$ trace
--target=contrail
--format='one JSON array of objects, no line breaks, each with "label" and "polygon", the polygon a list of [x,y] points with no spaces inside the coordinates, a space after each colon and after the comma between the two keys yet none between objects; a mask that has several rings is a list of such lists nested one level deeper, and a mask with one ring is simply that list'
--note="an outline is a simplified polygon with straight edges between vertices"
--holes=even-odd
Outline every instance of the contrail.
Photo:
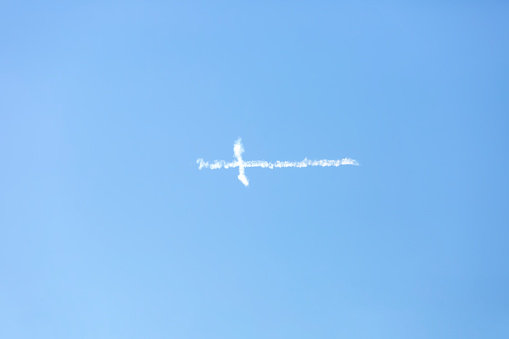
[{"label": "contrail", "polygon": [[245,166],[243,161],[242,160],[242,154],[244,151],[244,149],[240,138],[235,142],[234,147],[234,153],[236,160],[237,158],[237,162],[239,169],[239,173],[238,178],[245,186],[249,186],[249,182],[247,178],[244,173],[245,173]]},{"label": "contrail", "polygon": [[200,158],[197,161],[200,170],[203,168],[218,169],[223,168],[227,169],[230,168],[239,167],[239,172],[238,179],[246,186],[250,185],[245,173],[245,168],[253,167],[270,168],[268,169],[293,167],[300,168],[311,166],[332,167],[337,167],[341,165],[353,165],[358,166],[359,164],[356,160],[349,158],[345,158],[338,160],[308,160],[307,158],[299,162],[279,161],[273,162],[275,163],[260,160],[250,161],[242,161],[242,155],[244,149],[240,138],[234,143],[234,155],[237,161],[227,162],[223,160],[216,160],[211,164]]}]

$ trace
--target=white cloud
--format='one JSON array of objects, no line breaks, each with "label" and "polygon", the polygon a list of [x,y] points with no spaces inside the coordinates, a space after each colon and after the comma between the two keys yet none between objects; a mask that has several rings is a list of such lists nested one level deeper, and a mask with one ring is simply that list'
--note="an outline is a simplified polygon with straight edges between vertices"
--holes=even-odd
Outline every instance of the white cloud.
[{"label": "white cloud", "polygon": [[300,162],[278,161],[274,163],[265,161],[242,161],[242,155],[244,149],[240,138],[234,143],[234,155],[237,161],[227,162],[220,160],[216,160],[211,164],[200,159],[197,160],[200,170],[203,168],[218,169],[223,168],[227,169],[230,168],[239,167],[239,172],[238,179],[246,186],[250,185],[245,173],[245,168],[252,167],[257,167],[273,169],[276,168],[285,168],[292,167],[301,168],[310,166],[333,167],[338,167],[342,165],[353,165],[358,166],[359,164],[356,160],[349,158],[345,158],[337,160],[308,160],[307,158]]}]

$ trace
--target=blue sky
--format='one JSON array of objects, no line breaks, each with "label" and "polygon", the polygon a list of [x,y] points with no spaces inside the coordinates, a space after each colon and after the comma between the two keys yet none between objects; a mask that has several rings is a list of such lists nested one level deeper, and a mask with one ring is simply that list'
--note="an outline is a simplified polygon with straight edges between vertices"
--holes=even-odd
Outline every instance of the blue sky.
[{"label": "blue sky", "polygon": [[[508,165],[509,90],[509,6],[501,1],[400,2],[392,1],[352,3],[291,1],[215,2],[93,1],[79,4],[52,2],[8,2],[0,5],[0,338],[505,338],[509,337]],[[233,160],[233,143],[239,136],[244,140],[244,160],[356,159],[361,166],[269,170],[248,167],[249,188],[239,183],[237,169],[198,170],[196,158]]]}]

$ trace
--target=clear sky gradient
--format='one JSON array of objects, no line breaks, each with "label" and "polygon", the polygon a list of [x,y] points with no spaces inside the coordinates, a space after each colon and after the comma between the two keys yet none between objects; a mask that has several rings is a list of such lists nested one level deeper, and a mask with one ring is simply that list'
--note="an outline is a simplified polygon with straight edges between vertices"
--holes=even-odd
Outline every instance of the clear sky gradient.
[{"label": "clear sky gradient", "polygon": [[[509,5],[503,1],[381,1],[363,2],[311,1],[90,1],[86,2],[5,1],[0,6],[0,338],[104,338],[292,338],[509,338],[509,161]],[[242,136],[245,160],[357,159],[361,166],[273,169],[247,168],[248,188],[237,179],[238,169],[198,170],[197,159],[233,161],[233,142]]]}]

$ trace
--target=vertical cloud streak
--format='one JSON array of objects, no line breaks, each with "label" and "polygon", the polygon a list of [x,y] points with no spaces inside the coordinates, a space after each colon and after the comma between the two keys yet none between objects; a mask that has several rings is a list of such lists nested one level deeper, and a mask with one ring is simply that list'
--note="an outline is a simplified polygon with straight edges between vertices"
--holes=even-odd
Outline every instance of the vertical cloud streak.
[{"label": "vertical cloud streak", "polygon": [[249,182],[245,174],[245,168],[244,163],[242,159],[242,153],[245,151],[241,142],[241,138],[240,138],[235,142],[234,147],[234,155],[237,160],[239,171],[238,179],[246,186],[250,185],[249,184]]}]

